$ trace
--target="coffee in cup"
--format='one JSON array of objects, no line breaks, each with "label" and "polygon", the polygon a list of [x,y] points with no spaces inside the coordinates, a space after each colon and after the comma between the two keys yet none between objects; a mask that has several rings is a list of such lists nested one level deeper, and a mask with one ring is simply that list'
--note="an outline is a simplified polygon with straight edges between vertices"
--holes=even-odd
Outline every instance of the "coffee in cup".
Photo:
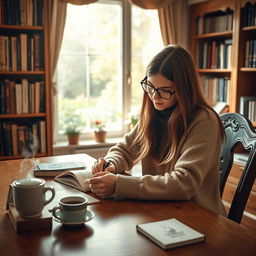
[{"label": "coffee in cup", "polygon": [[[12,184],[13,195],[13,199],[14,205],[16,209],[21,217],[36,217],[40,216],[45,205],[46,205],[52,201],[55,195],[55,191],[53,187],[45,187],[45,180],[38,178],[24,178],[26,179],[15,180]],[[51,194],[50,199],[46,199],[46,192],[50,190]]]},{"label": "coffee in cup", "polygon": [[84,223],[86,220],[87,205],[88,201],[87,198],[80,196],[67,196],[69,197],[64,197],[59,200],[59,205],[54,207],[51,211],[56,220],[64,224],[67,223]]}]

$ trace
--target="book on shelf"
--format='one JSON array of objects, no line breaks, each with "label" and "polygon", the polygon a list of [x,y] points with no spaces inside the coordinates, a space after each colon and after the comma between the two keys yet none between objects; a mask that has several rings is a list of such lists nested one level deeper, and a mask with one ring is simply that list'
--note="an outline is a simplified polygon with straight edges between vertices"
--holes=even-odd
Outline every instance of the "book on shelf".
[{"label": "book on shelf", "polygon": [[205,240],[205,235],[184,224],[175,218],[165,220],[161,221],[157,221],[143,224],[138,224],[136,227],[137,230],[155,243],[159,246],[164,249],[169,249],[182,246],[196,243],[201,242]]},{"label": "book on shelf", "polygon": [[17,139],[18,135],[17,128],[17,124],[13,124],[11,125],[12,133],[11,131],[12,135],[12,145],[13,155],[18,155],[18,141]]},{"label": "book on shelf", "polygon": [[1,1],[0,2],[0,24],[15,25],[42,26],[43,22],[42,14],[43,6],[43,0],[21,0],[17,1],[9,0]]},{"label": "book on shelf", "polygon": [[0,36],[0,71],[23,71],[32,70],[30,71],[39,70],[43,70],[44,63],[42,54],[43,48],[43,38],[42,34],[38,32],[33,34],[22,33],[16,36],[9,35],[7,36]]},{"label": "book on shelf", "polygon": [[198,67],[201,68],[214,68],[227,69],[231,67],[232,49],[232,39],[226,39],[225,41],[221,40],[209,42],[204,42],[199,44],[198,47]]},{"label": "book on shelf", "polygon": [[245,54],[244,63],[245,67],[249,67],[252,68],[256,67],[256,40],[247,40],[245,43]]},{"label": "book on shelf", "polygon": [[6,114],[10,114],[10,104],[11,100],[10,95],[10,82],[7,78],[5,81],[5,98],[6,96],[5,101],[5,112]]},{"label": "book on shelf", "polygon": [[196,20],[196,34],[198,35],[210,33],[222,32],[227,31],[231,31],[233,26],[233,12],[224,12],[218,11],[220,12],[214,12],[204,16],[198,16]]},{"label": "book on shelf", "polygon": [[11,123],[9,122],[3,122],[3,134],[4,150],[4,155],[10,156],[11,154],[12,156],[12,136]]},{"label": "book on shelf", "polygon": [[256,122],[256,96],[241,96],[240,99],[239,113],[243,115],[249,119],[253,122]]},{"label": "book on shelf", "polygon": [[5,100],[5,85],[3,80],[1,81],[0,79],[0,114],[5,114],[5,104],[6,106],[5,102],[6,98]]},{"label": "book on shelf", "polygon": [[93,173],[89,170],[68,170],[70,171],[65,171],[55,177],[54,180],[61,183],[79,190],[85,192],[90,191],[89,185],[89,181],[85,181],[90,178],[91,178],[92,174]]},{"label": "book on shelf", "polygon": [[0,121],[1,131],[1,138],[4,142],[4,149],[1,155],[12,155],[23,154],[24,150],[35,154],[40,153],[46,153],[46,125],[44,120],[39,121],[35,121],[31,124],[20,124],[12,121],[12,122]]},{"label": "book on shelf", "polygon": [[40,152],[42,153],[46,153],[47,149],[46,141],[45,137],[46,139],[46,122],[43,120],[42,119],[39,123],[40,127],[39,130],[40,128],[39,132],[40,130]]},{"label": "book on shelf", "polygon": [[20,41],[21,57],[21,71],[25,71],[29,70],[26,68],[28,67],[27,64],[27,34],[23,34],[23,33],[19,35],[20,37]]},{"label": "book on shelf", "polygon": [[256,24],[256,18],[255,20],[256,14],[256,5],[251,3],[248,0],[248,3],[243,7],[241,12],[242,14],[242,27],[255,26]]},{"label": "book on shelf", "polygon": [[219,101],[222,102],[229,102],[229,94],[230,82],[230,78],[228,77],[215,77],[201,76],[202,85],[204,93],[205,96],[210,105],[215,105],[215,103]]},{"label": "book on shelf", "polygon": [[84,162],[76,161],[72,161],[74,162],[67,162],[49,163],[44,163],[42,162],[37,164],[36,168],[34,170],[34,175],[39,177],[42,176],[55,177],[55,176],[60,174],[65,171],[70,170],[82,170],[84,171],[86,167]]},{"label": "book on shelf", "polygon": [[46,98],[45,89],[45,81],[41,80],[42,81],[34,81],[32,82],[25,78],[20,79],[22,80],[15,80],[17,81],[7,79],[3,80],[0,80],[0,114],[20,114],[25,113],[23,114],[34,113],[41,113],[45,112],[45,96]]}]

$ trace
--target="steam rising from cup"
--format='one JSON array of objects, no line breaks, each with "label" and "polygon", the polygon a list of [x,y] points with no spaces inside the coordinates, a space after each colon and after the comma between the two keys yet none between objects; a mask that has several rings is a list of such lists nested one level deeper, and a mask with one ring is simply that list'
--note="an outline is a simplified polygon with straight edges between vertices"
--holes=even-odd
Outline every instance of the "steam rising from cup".
[{"label": "steam rising from cup", "polygon": [[29,145],[27,149],[25,146],[26,145],[23,145],[22,154],[24,157],[20,164],[20,172],[22,175],[22,176],[26,177],[33,172],[33,171],[37,165],[39,161],[34,158],[35,153],[34,152],[34,147],[33,145]]}]

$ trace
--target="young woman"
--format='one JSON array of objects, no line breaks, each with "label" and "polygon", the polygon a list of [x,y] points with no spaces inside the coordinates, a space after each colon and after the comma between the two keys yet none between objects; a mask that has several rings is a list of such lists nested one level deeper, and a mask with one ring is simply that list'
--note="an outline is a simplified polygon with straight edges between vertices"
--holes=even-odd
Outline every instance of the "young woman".
[{"label": "young woman", "polygon": [[[224,136],[223,126],[217,114],[205,101],[199,83],[194,63],[189,53],[183,47],[171,45],[165,48],[155,56],[148,66],[145,77],[141,82],[144,94],[139,122],[132,131],[125,135],[123,141],[112,147],[104,158],[98,159],[92,168],[93,176],[90,180],[91,191],[102,197],[113,195],[117,198],[127,198],[149,200],[191,200],[206,208],[225,216],[225,209],[221,200],[219,189],[220,151]],[[134,177],[119,174],[130,169],[141,160],[142,172],[142,177]]]}]

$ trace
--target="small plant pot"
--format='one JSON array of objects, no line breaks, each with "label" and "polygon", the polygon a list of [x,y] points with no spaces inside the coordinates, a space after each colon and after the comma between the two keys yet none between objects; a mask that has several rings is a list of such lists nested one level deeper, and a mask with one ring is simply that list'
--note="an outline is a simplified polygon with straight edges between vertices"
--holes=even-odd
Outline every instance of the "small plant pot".
[{"label": "small plant pot", "polygon": [[72,135],[68,135],[69,146],[70,145],[77,145],[79,141],[79,134],[74,134]]},{"label": "small plant pot", "polygon": [[105,142],[106,138],[106,136],[107,132],[105,131],[94,131],[94,137],[96,142],[100,142],[101,143]]}]

